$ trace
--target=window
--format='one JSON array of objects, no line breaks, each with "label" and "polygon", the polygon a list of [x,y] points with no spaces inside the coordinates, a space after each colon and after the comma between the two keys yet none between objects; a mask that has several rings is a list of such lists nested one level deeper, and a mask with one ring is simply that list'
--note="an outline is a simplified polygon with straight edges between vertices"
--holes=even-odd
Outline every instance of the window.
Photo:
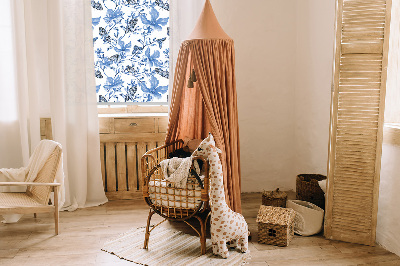
[{"label": "window", "polygon": [[92,2],[92,11],[93,39],[95,55],[95,62],[96,92],[99,103],[166,103],[168,98],[169,68],[169,7],[168,0],[101,0]]}]

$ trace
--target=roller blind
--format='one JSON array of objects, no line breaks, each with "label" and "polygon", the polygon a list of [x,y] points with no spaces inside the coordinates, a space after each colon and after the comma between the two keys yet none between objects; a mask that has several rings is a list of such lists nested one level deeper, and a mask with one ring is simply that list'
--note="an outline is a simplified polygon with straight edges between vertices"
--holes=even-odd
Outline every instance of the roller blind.
[{"label": "roller blind", "polygon": [[390,18],[391,0],[338,0],[336,11],[336,37],[334,71],[332,92],[330,136],[328,171],[328,186],[325,225],[325,236],[330,239],[370,245],[375,243],[379,181],[383,120],[387,67],[388,39]]}]

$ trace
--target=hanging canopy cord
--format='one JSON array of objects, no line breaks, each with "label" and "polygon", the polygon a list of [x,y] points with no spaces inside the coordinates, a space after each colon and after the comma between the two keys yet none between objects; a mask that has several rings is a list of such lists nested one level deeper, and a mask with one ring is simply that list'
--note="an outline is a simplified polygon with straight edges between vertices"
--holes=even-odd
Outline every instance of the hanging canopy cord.
[{"label": "hanging canopy cord", "polygon": [[188,88],[194,88],[194,82],[198,81],[197,80],[196,73],[195,75],[195,70],[193,69],[189,77],[189,79],[187,85]]}]

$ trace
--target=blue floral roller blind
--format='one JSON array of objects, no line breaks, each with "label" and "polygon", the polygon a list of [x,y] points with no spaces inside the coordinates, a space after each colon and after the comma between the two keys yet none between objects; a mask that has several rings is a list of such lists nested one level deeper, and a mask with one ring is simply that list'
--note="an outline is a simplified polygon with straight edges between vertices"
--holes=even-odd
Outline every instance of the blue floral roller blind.
[{"label": "blue floral roller blind", "polygon": [[101,0],[92,2],[92,20],[94,40],[96,89],[98,102],[158,102],[163,103],[167,102],[169,77],[169,7],[168,0]]}]

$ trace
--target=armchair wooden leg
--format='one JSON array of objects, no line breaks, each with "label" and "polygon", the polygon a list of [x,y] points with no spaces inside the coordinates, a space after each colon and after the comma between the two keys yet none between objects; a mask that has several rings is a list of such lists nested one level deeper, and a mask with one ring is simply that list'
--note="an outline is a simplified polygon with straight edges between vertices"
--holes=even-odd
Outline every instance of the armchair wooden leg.
[{"label": "armchair wooden leg", "polygon": [[147,249],[148,249],[149,238],[150,234],[149,230],[151,218],[152,216],[155,212],[150,208],[149,214],[147,222],[145,237],[144,243],[144,247],[142,248]]},{"label": "armchair wooden leg", "polygon": [[37,214],[35,212],[34,214],[34,218],[37,218]]},{"label": "armchair wooden leg", "polygon": [[55,234],[58,235],[59,233],[59,214],[58,197],[58,187],[54,187],[54,204],[55,208],[54,212],[55,226]]}]

